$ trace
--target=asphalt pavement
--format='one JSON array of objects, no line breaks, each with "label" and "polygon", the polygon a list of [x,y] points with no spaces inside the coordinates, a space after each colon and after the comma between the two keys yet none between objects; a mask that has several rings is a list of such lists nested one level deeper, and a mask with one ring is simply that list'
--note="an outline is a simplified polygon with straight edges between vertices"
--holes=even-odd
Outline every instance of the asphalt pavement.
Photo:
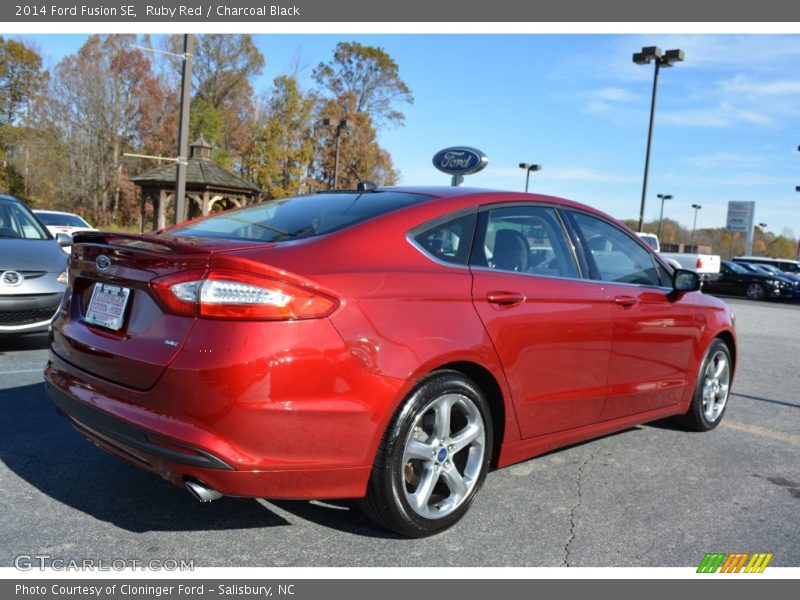
[{"label": "asphalt pavement", "polygon": [[197,567],[228,566],[697,566],[706,552],[774,552],[772,565],[800,567],[800,306],[728,299],[736,312],[741,357],[724,423],[710,433],[688,433],[667,422],[643,425],[490,473],[471,510],[459,524],[443,534],[423,540],[403,540],[375,526],[350,502],[271,501],[228,498],[204,506],[158,477],[121,462],[86,442],[51,406],[44,390],[41,373],[47,357],[45,336],[0,340],[0,486],[4,504],[0,516],[0,566],[12,566],[17,555],[47,554],[60,559],[191,559]]}]

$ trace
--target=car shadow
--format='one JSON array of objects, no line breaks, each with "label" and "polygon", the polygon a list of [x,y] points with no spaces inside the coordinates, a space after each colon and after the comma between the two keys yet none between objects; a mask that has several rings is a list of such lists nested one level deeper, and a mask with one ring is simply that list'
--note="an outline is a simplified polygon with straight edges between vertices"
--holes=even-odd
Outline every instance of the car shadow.
[{"label": "car shadow", "polygon": [[56,501],[93,517],[132,532],[218,530],[273,527],[289,524],[285,519],[254,499],[226,498],[207,504],[201,504],[187,493],[158,477],[100,451],[76,432],[65,418],[59,416],[52,406],[42,383],[0,390],[0,459],[8,469],[29,484]]},{"label": "car shadow", "polygon": [[38,333],[36,334],[28,334],[16,336],[0,337],[0,354],[11,351],[34,350],[42,350],[48,348],[48,333]]},{"label": "car shadow", "polygon": [[381,528],[367,518],[357,505],[357,500],[292,501],[276,500],[269,500],[268,502],[302,519],[343,532],[365,537],[387,539],[405,540],[407,538]]}]

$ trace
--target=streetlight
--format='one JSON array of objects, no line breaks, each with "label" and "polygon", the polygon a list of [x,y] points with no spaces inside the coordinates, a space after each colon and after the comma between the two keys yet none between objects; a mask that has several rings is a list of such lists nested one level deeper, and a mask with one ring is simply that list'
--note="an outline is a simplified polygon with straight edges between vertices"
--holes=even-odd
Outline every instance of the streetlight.
[{"label": "streetlight", "polygon": [[541,170],[541,165],[537,164],[519,163],[519,168],[527,170],[526,176],[525,193],[527,193],[529,188],[529,181],[530,175],[532,171],[537,171]]},{"label": "streetlight", "polygon": [[321,122],[322,125],[327,127],[335,125],[336,129],[335,138],[335,160],[334,183],[334,190],[338,189],[339,158],[340,148],[340,139],[342,131],[345,131],[351,129],[353,125],[352,121],[345,119],[341,119],[337,122],[329,118],[324,118]]},{"label": "streetlight", "polygon": [[702,209],[702,205],[695,204],[690,205],[695,209],[694,220],[692,232],[691,237],[690,250],[694,253],[694,242],[696,226],[697,216],[698,210]]},{"label": "streetlight", "polygon": [[663,218],[664,202],[665,200],[669,200],[673,198],[673,196],[668,194],[657,194],[657,196],[661,201],[661,206],[659,222],[657,237],[661,240],[661,234]]},{"label": "streetlight", "polygon": [[677,62],[684,61],[684,51],[677,49],[670,50],[663,52],[659,47],[644,47],[641,52],[634,53],[632,58],[634,63],[641,65],[646,65],[654,62],[655,66],[651,101],[649,125],[647,141],[643,183],[638,230],[642,232],[645,206],[649,168],[651,146],[657,90],[658,76],[661,67],[672,67]]},{"label": "streetlight", "polygon": [[769,224],[761,222],[757,224],[762,231],[762,242],[764,242],[765,248],[766,250],[766,228]]}]

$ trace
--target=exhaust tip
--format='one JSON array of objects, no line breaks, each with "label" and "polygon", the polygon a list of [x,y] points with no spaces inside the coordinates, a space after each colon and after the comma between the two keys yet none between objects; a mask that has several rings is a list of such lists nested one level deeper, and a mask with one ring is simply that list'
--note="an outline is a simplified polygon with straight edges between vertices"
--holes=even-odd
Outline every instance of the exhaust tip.
[{"label": "exhaust tip", "polygon": [[223,496],[221,493],[197,481],[187,480],[185,483],[185,487],[193,497],[202,503],[208,503],[217,500]]}]

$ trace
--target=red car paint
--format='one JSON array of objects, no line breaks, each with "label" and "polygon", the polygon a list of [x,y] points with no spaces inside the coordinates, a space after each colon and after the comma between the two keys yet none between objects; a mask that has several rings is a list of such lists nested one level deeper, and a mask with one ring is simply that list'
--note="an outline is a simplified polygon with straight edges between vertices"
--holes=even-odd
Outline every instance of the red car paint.
[{"label": "red car paint", "polygon": [[[708,296],[591,280],[550,278],[450,265],[431,259],[406,239],[411,229],[447,214],[497,203],[539,203],[586,212],[616,223],[613,219],[580,204],[545,196],[453,188],[405,189],[435,197],[323,236],[277,243],[88,233],[77,238],[70,262],[70,289],[52,328],[50,360],[44,375],[55,403],[91,442],[180,486],[188,479],[198,480],[226,495],[277,498],[363,497],[379,443],[392,416],[415,383],[426,374],[446,366],[460,370],[481,384],[492,405],[497,433],[494,463],[501,467],[565,445],[687,410],[704,352],[714,338],[722,335],[736,350],[732,316],[725,303]],[[294,320],[255,320],[171,313],[154,290],[154,279],[209,272],[237,272],[282,281],[336,302],[328,316]],[[113,332],[82,321],[95,281],[117,283],[133,289],[135,299],[122,329]],[[112,258],[112,268],[100,273],[94,263],[101,253]]]}]

